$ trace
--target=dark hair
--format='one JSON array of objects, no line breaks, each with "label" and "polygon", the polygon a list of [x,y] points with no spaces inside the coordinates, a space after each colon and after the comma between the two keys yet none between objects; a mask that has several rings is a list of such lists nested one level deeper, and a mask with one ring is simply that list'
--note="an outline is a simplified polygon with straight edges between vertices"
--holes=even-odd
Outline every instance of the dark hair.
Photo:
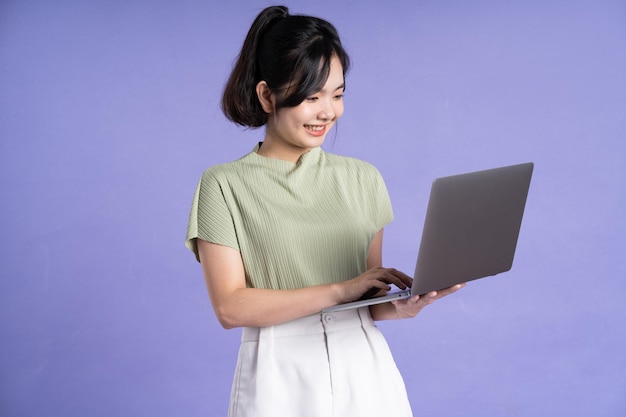
[{"label": "dark hair", "polygon": [[261,81],[265,81],[272,92],[279,92],[276,108],[295,107],[301,103],[309,96],[321,90],[329,75],[331,58],[336,55],[341,61],[344,77],[349,68],[349,58],[341,43],[336,30],[333,25],[326,21],[315,17],[289,14],[287,6],[273,6],[265,9],[257,16],[246,37],[235,65],[225,87],[222,99],[222,110],[228,119],[240,125],[248,127],[260,127],[268,122],[268,114],[263,111],[256,93],[256,86]]}]

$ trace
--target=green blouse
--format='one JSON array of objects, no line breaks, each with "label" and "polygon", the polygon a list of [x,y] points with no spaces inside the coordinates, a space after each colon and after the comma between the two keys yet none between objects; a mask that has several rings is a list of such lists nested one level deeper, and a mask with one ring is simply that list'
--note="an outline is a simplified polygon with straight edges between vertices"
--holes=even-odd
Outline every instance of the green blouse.
[{"label": "green blouse", "polygon": [[245,270],[247,286],[256,288],[289,289],[339,282],[356,277],[366,271],[366,260],[372,237],[394,218],[386,187],[380,174],[372,165],[356,159],[330,154],[317,147],[303,155],[297,163],[264,157],[257,154],[258,144],[254,151],[235,161],[211,167],[204,172],[196,189],[191,209],[185,244],[198,256],[196,238],[233,248],[240,251]]}]

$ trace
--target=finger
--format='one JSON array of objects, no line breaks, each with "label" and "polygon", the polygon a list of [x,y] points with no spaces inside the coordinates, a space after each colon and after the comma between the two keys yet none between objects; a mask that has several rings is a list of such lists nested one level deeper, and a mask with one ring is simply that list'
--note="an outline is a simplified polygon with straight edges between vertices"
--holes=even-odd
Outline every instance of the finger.
[{"label": "finger", "polygon": [[400,300],[394,300],[390,302],[395,305],[400,305],[417,304],[420,299],[420,295],[415,295],[417,296],[412,296],[408,298]]},{"label": "finger", "polygon": [[413,282],[413,278],[409,276],[401,271],[391,268],[390,271],[393,276],[401,280],[405,285],[410,286],[411,286]]},{"label": "finger", "polygon": [[431,299],[431,303],[435,301],[436,300],[440,299],[453,293],[464,286],[464,284],[458,284],[451,287],[437,291],[434,291],[428,294],[430,299]]},{"label": "finger", "polygon": [[385,283],[393,284],[402,289],[412,286],[412,278],[405,274],[400,271],[391,268],[385,270],[380,277]]},{"label": "finger", "polygon": [[372,287],[366,291],[358,300],[364,300],[372,298],[380,294],[378,293],[382,291],[384,292],[383,293],[379,295],[383,295],[389,290],[383,290],[383,289],[376,287]]},{"label": "finger", "polygon": [[439,291],[440,295],[440,297],[451,294],[457,291],[461,288],[465,286],[464,282],[463,284],[458,284]]},{"label": "finger", "polygon": [[373,279],[366,282],[367,288],[368,286],[367,292],[373,292],[374,294],[381,290],[384,292],[391,290],[391,286],[389,284],[382,280],[378,279]]}]

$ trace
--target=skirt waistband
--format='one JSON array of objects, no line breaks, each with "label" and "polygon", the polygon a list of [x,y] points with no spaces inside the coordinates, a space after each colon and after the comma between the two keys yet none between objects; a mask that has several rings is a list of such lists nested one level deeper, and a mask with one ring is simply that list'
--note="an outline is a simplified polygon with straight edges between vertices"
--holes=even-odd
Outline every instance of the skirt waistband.
[{"label": "skirt waistband", "polygon": [[343,330],[356,327],[376,327],[370,314],[368,306],[363,308],[327,313],[319,313],[277,325],[262,328],[256,327],[244,327],[242,331],[242,342],[263,340],[265,338],[280,338],[311,334],[317,334]]}]

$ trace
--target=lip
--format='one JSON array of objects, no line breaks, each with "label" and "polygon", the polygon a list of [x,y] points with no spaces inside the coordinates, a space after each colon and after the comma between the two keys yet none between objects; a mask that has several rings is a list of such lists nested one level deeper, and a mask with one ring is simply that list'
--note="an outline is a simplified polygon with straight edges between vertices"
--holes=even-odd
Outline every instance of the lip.
[{"label": "lip", "polygon": [[[305,125],[304,127],[307,132],[311,135],[317,137],[319,137],[325,135],[327,130],[327,125]],[[322,127],[322,129],[316,130],[312,130],[308,127],[312,127],[310,126],[317,127]]]}]

